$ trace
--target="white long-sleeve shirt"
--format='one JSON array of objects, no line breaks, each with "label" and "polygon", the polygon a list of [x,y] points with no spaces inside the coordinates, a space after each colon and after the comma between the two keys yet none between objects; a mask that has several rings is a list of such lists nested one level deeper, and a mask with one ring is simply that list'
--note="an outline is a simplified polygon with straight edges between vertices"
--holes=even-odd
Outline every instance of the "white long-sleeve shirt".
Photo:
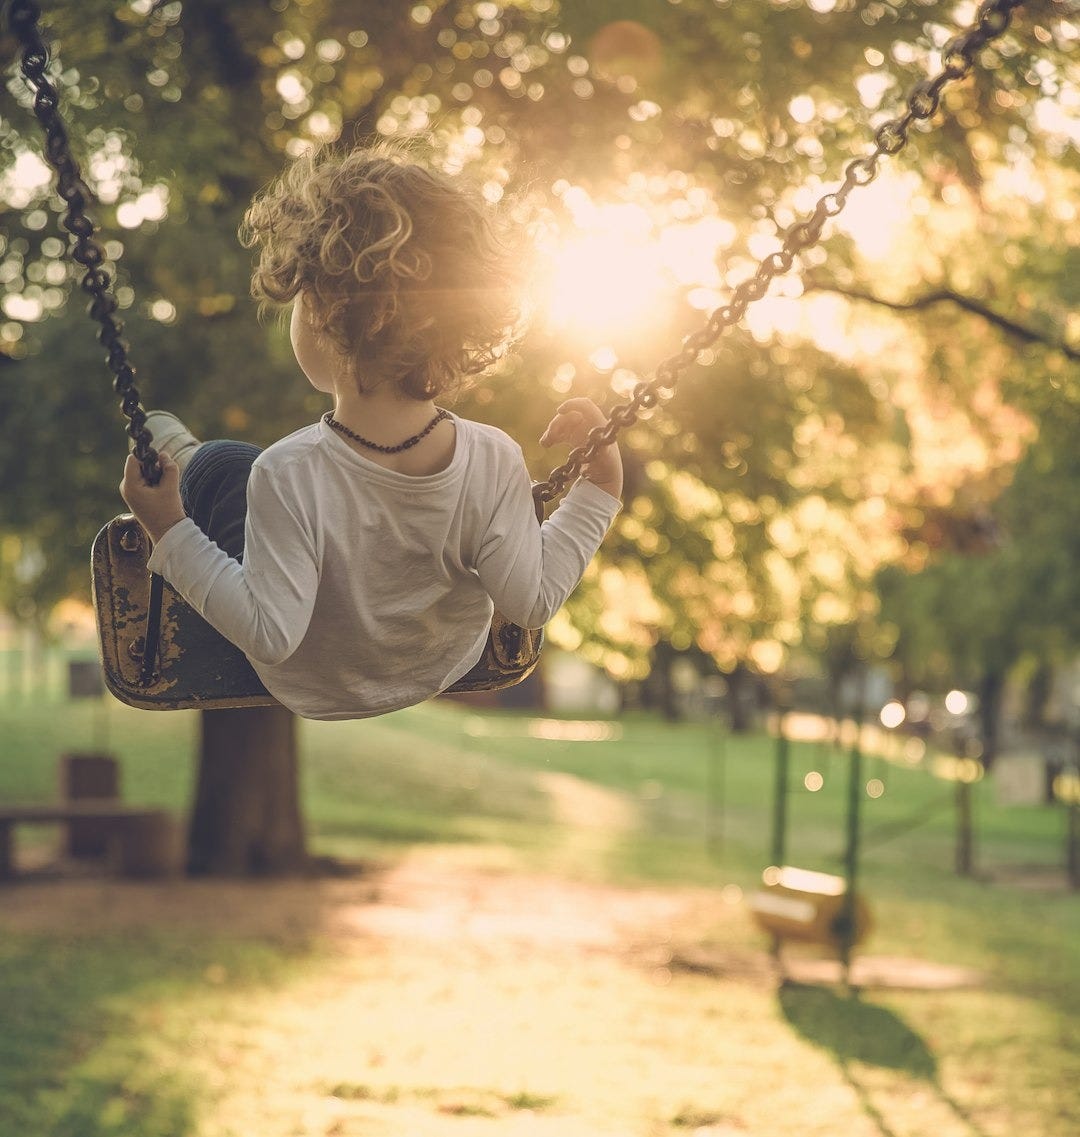
[{"label": "white long-sleeve shirt", "polygon": [[450,686],[477,662],[486,642],[493,606],[522,627],[540,627],[549,620],[576,587],[618,510],[619,501],[587,480],[579,481],[543,526],[536,523],[528,475],[519,446],[498,429],[453,416],[456,434],[454,457],[443,471],[422,477],[398,473],[364,458],[322,420],[272,445],[256,459],[250,477],[243,563],[229,557],[187,518],[168,530],[153,550],[149,567],[169,581],[205,619],[246,654],[268,691],[285,706],[305,717],[319,719],[364,718],[415,704]]}]

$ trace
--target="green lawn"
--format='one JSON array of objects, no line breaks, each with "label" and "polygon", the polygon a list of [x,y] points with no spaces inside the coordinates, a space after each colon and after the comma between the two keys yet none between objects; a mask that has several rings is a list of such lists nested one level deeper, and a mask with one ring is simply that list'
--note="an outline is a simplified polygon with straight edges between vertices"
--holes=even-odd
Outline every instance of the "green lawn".
[{"label": "green lawn", "polygon": [[[278,893],[270,883],[235,886],[270,922],[231,922],[212,885],[21,882],[0,895],[0,1137],[283,1137],[294,1134],[552,1134],[820,1137],[1003,1137],[1024,1131],[1044,1137],[1073,1137],[1080,1126],[1080,897],[1044,883],[1063,862],[1063,811],[997,806],[989,780],[976,786],[977,879],[953,875],[952,785],[870,757],[865,773],[886,783],[883,797],[863,800],[865,852],[859,871],[876,920],[864,953],[973,969],[982,978],[973,988],[874,990],[855,1002],[830,987],[773,987],[760,965],[765,942],[739,901],[768,861],[774,742],[765,737],[727,738],[710,724],[667,724],[647,717],[581,726],[434,703],[374,721],[302,725],[303,791],[312,850],[376,866],[447,864],[492,880],[560,880],[588,895],[689,897],[697,918],[628,955],[584,954],[561,972],[544,951],[504,958],[497,947],[405,941],[388,960],[377,950],[347,948],[331,926],[346,897],[315,883]],[[0,706],[0,801],[45,801],[55,793],[57,755],[94,748],[101,717],[93,706],[57,702]],[[108,747],[122,759],[125,798],[182,810],[191,791],[197,716],[147,714],[114,705],[108,711]],[[842,855],[846,759],[811,744],[792,749],[789,861],[836,872]],[[358,1027],[375,1011],[385,1044],[362,1074],[341,1065],[341,1054],[369,1046],[361,1037],[322,1052],[327,1038]],[[543,1040],[535,1000],[559,1030],[529,1058],[530,1082],[509,1060],[523,1028],[510,1022],[515,1007]],[[20,833],[20,853],[34,861],[50,833]],[[26,910],[62,900],[72,907],[39,919]],[[811,769],[825,775],[821,792],[801,789]],[[451,1030],[435,1009],[462,1004]],[[339,1003],[358,1005],[343,1028]]]}]

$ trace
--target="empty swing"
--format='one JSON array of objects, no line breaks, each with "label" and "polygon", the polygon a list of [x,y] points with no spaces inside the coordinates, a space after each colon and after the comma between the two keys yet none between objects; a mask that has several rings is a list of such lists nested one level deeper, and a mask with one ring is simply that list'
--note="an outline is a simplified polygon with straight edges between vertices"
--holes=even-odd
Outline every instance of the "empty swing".
[{"label": "empty swing", "polygon": [[[118,700],[140,709],[217,709],[275,704],[242,652],[211,627],[165,580],[148,571],[150,540],[132,515],[121,515],[103,526],[91,549],[93,594],[106,687]],[[792,270],[797,255],[820,242],[826,221],[840,214],[852,190],[875,179],[880,158],[903,150],[913,123],[929,121],[938,109],[943,88],[973,71],[977,52],[1008,29],[1012,12],[1023,0],[983,0],[971,26],[944,46],[939,73],[916,84],[907,95],[905,112],[876,128],[870,152],[847,163],[840,187],[820,197],[811,213],[786,231],[781,249],[761,259],[754,276],[735,287],[728,301],[711,313],[700,329],[686,337],[679,351],[658,364],[652,379],[638,383],[629,397],[610,411],[608,423],[591,431],[586,442],[532,490],[538,522],[545,504],[560,495],[585,465],[643,412],[673,394],[680,376],[727,330],[740,322],[749,305],[765,296],[773,279]],[[50,56],[39,27],[40,8],[31,0],[11,0],[8,24],[21,46],[20,73],[34,95],[33,110],[45,132],[45,157],[57,174],[57,190],[66,205],[63,226],[71,235],[70,256],[86,270],[80,286],[91,298],[89,314],[100,326],[96,337],[104,347],[143,477],[154,485],[162,475],[119,322],[115,318],[117,303],[87,207],[91,194],[72,155],[56,88],[46,75]],[[495,612],[482,659],[447,691],[455,693],[506,689],[524,680],[539,665],[543,631],[519,627]]]}]

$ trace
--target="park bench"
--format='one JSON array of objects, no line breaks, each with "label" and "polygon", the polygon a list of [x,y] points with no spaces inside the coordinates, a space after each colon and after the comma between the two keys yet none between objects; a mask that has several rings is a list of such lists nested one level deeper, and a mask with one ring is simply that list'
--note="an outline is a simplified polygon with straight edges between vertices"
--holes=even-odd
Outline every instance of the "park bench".
[{"label": "park bench", "polygon": [[92,820],[105,827],[108,837],[108,860],[115,870],[126,876],[162,876],[174,871],[177,863],[175,829],[170,815],[162,810],[124,804],[114,798],[85,799],[41,804],[10,805],[0,804],[0,881],[13,879],[16,874],[14,851],[14,828],[21,824],[72,824]]}]

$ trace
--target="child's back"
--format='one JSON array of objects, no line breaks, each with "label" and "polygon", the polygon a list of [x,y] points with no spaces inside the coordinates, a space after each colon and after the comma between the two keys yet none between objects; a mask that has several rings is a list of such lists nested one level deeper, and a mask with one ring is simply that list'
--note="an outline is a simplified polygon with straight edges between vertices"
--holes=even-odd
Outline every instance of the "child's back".
[{"label": "child's back", "polygon": [[[151,564],[250,659],[271,693],[296,712],[315,718],[363,717],[410,705],[443,690],[471,668],[483,649],[494,603],[510,620],[533,628],[546,622],[575,587],[618,508],[622,471],[615,446],[606,447],[545,525],[536,525],[528,477],[519,446],[500,431],[439,411],[433,399],[492,361],[515,318],[514,252],[500,240],[479,199],[468,197],[452,180],[383,154],[362,151],[301,160],[248,212],[248,239],[263,246],[253,288],[262,299],[294,303],[291,335],[296,358],[312,385],[334,397],[334,409],[320,421],[259,452],[238,455],[235,442],[196,445],[187,433],[160,439],[166,473],[158,487],[147,487],[130,463],[121,491],[156,543]],[[603,417],[590,401],[576,398],[561,408],[542,441],[578,443]],[[220,548],[207,537],[237,530],[236,509],[247,508],[243,540]],[[186,458],[181,493],[170,451]]]}]

